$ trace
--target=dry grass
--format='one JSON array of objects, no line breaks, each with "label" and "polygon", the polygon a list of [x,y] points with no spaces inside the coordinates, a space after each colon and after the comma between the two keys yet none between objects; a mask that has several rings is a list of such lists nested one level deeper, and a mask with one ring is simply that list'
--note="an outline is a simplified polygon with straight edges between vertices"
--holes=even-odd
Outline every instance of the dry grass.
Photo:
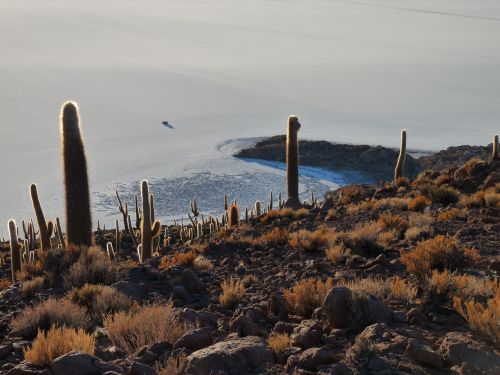
[{"label": "dry grass", "polygon": [[418,277],[424,277],[430,275],[433,270],[442,270],[447,269],[452,271],[461,269],[474,264],[480,260],[479,252],[474,249],[464,249],[459,247],[454,239],[441,235],[431,239],[424,241],[418,243],[414,251],[409,251],[401,250],[401,262],[406,265],[408,271]]},{"label": "dry grass", "polygon": [[365,223],[359,223],[355,226],[354,230],[345,234],[344,243],[353,253],[367,256],[378,255],[383,250],[379,242],[379,237],[381,233],[380,225],[376,222],[367,222]]},{"label": "dry grass", "polygon": [[327,228],[326,226],[321,226],[316,230],[312,232],[307,230],[300,230],[296,232],[291,233],[289,237],[289,244],[294,248],[306,252],[319,250],[323,249],[328,246],[334,244],[338,237],[338,233],[336,230]]},{"label": "dry grass", "polygon": [[199,271],[206,270],[210,270],[214,268],[214,266],[212,262],[207,258],[203,256],[197,256],[193,262],[193,265],[195,269]]},{"label": "dry grass", "polygon": [[363,198],[362,197],[363,190],[360,186],[351,185],[342,189],[341,202],[342,203],[346,205],[358,201]]},{"label": "dry grass", "polygon": [[361,202],[357,204],[351,204],[347,206],[346,210],[348,215],[352,216],[361,211],[362,212],[370,211],[374,209],[375,207],[375,201],[371,200],[367,200]]},{"label": "dry grass", "polygon": [[406,187],[410,185],[410,181],[405,177],[400,177],[394,181],[395,188],[396,187]]},{"label": "dry grass", "polygon": [[485,203],[487,207],[500,207],[500,194],[493,192],[488,191],[488,192],[485,193],[484,198]]},{"label": "dry grass", "polygon": [[440,212],[437,216],[437,220],[443,222],[453,220],[466,220],[467,218],[468,213],[466,210],[457,208],[449,208],[451,209],[444,210]]},{"label": "dry grass", "polygon": [[57,299],[51,298],[41,303],[26,309],[18,316],[13,319],[11,324],[13,333],[27,339],[34,338],[39,330],[48,331],[54,325],[58,327],[63,326],[77,328],[87,328],[89,323],[85,309],[77,305],[66,299]]},{"label": "dry grass", "polygon": [[291,342],[290,337],[288,334],[284,333],[280,333],[276,334],[270,335],[267,341],[269,346],[274,352],[278,354],[283,353],[285,349],[289,348],[291,346]]},{"label": "dry grass", "polygon": [[25,360],[34,364],[40,367],[49,367],[54,359],[69,352],[74,351],[85,352],[92,355],[94,354],[95,340],[93,336],[89,335],[82,329],[77,330],[70,328],[52,326],[48,332],[44,332],[39,330],[37,335],[30,348],[24,350],[24,356]]},{"label": "dry grass", "polygon": [[410,283],[410,282],[398,276],[392,278],[388,280],[389,297],[394,300],[397,300],[407,302],[414,300],[416,297],[418,292],[418,288]]},{"label": "dry grass", "polygon": [[495,345],[497,349],[500,349],[500,288],[497,288],[493,297],[488,300],[486,304],[479,303],[473,300],[464,300],[458,297],[454,297],[454,307],[464,319],[466,319],[471,329]]},{"label": "dry grass", "polygon": [[115,313],[121,311],[128,311],[132,306],[132,302],[128,297],[109,286],[87,284],[82,287],[71,291],[68,296],[73,303],[86,308],[88,313],[95,318],[102,319],[106,314]]},{"label": "dry grass", "polygon": [[282,246],[287,244],[289,235],[288,229],[284,228],[276,227],[270,231],[265,233],[258,237],[254,239],[249,241],[255,244],[260,244],[276,246]]},{"label": "dry grass", "polygon": [[354,291],[361,291],[375,296],[381,299],[387,300],[393,300],[408,303],[415,299],[418,291],[418,288],[405,279],[404,279],[397,276],[389,279],[375,278],[371,277],[367,278],[358,278],[351,280],[342,280],[337,283],[337,285],[346,287]]},{"label": "dry grass", "polygon": [[156,367],[157,375],[180,375],[181,373],[187,358],[186,354],[181,354],[177,357],[170,357],[161,365]]},{"label": "dry grass", "polygon": [[316,308],[321,306],[327,293],[333,286],[333,281],[330,277],[324,281],[313,279],[315,278],[309,278],[298,281],[291,289],[284,290],[284,297],[291,308],[297,313],[303,316],[310,317]]},{"label": "dry grass", "polygon": [[398,230],[400,232],[405,231],[408,226],[408,222],[409,221],[398,215],[395,215],[389,212],[380,215],[377,222],[380,227],[382,231]]},{"label": "dry grass", "polygon": [[407,200],[403,198],[393,197],[391,198],[384,198],[377,200],[374,201],[374,206],[375,208],[386,209],[390,209],[392,208],[404,211],[408,210],[408,204]]},{"label": "dry grass", "polygon": [[423,185],[419,187],[422,194],[429,199],[432,203],[437,204],[437,203],[445,205],[445,206],[459,202],[460,193],[456,190],[448,186],[438,186],[427,184],[428,185]]},{"label": "dry grass", "polygon": [[238,305],[245,292],[245,288],[241,280],[236,280],[231,276],[229,279],[225,280],[221,283],[222,293],[219,297],[220,304],[226,308],[232,308]]},{"label": "dry grass", "polygon": [[78,260],[70,266],[68,273],[65,275],[64,280],[67,287],[80,287],[86,284],[103,284],[107,285],[116,282],[117,278],[117,270],[115,265],[110,260],[107,254],[99,248],[92,247],[86,250],[82,250]]},{"label": "dry grass", "polygon": [[138,349],[146,345],[150,345],[157,342],[165,341],[173,344],[182,335],[194,327],[187,324],[182,324],[174,320],[173,303],[169,301],[166,305],[151,305],[139,307],[129,312],[119,312],[113,315],[107,317],[104,321],[104,327],[110,339],[113,343],[127,352],[132,355]]},{"label": "dry grass", "polygon": [[197,256],[196,251],[191,250],[187,252],[181,252],[177,251],[171,256],[167,256],[163,257],[160,266],[160,268],[166,269],[175,266],[189,266],[193,264]]},{"label": "dry grass", "polygon": [[424,195],[420,194],[415,197],[408,200],[408,210],[414,212],[423,211],[427,206],[431,204],[430,200],[428,200]]},{"label": "dry grass", "polygon": [[264,216],[260,220],[264,223],[268,223],[277,219],[281,219],[288,218],[292,220],[299,220],[305,218],[309,214],[309,210],[305,208],[301,208],[297,210],[295,210],[288,208],[284,208],[280,210],[271,210]]},{"label": "dry grass", "polygon": [[23,295],[28,296],[33,296],[37,291],[41,290],[44,284],[44,278],[40,276],[27,281],[23,282],[22,289]]},{"label": "dry grass", "polygon": [[326,258],[331,262],[335,264],[344,262],[348,258],[350,254],[350,250],[340,245],[336,245],[325,250]]}]

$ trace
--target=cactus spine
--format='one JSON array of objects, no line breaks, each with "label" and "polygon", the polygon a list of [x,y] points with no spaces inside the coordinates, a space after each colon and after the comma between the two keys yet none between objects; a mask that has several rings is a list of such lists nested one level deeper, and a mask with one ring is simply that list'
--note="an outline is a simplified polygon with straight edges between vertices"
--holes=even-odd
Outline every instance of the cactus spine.
[{"label": "cactus spine", "polygon": [[141,186],[142,203],[143,207],[143,212],[141,222],[141,252],[140,261],[144,262],[152,257],[153,251],[153,238],[159,235],[161,229],[160,222],[156,221],[152,225],[152,220],[148,182],[145,180],[143,180]]},{"label": "cactus spine", "polygon": [[237,204],[234,203],[230,206],[229,211],[229,218],[228,223],[229,221],[229,227],[232,227],[239,226],[239,209],[237,205]]},{"label": "cactus spine", "polygon": [[66,224],[67,228],[66,233],[68,246],[75,245],[91,246],[92,241],[92,230],[90,204],[90,198],[85,150],[82,138],[80,126],[79,111],[77,104],[73,102],[67,102],[63,104],[60,115],[60,126],[62,153],[64,174],[65,192]]},{"label": "cactus spine", "polygon": [[492,158],[493,160],[497,160],[500,158],[499,143],[499,138],[498,134],[495,134],[493,137],[493,143]]},{"label": "cactus spine", "polygon": [[299,146],[297,133],[301,126],[296,116],[289,116],[288,121],[286,148],[286,165],[287,187],[288,199],[287,197],[286,207],[293,208],[297,208],[301,206],[299,198]]},{"label": "cactus spine", "polygon": [[40,249],[42,252],[51,248],[50,238],[51,238],[54,229],[52,221],[46,222],[40,203],[38,196],[36,184],[30,184],[30,194],[33,206],[35,212],[40,233]]},{"label": "cactus spine", "polygon": [[399,178],[403,177],[403,172],[406,154],[406,142],[407,136],[406,131],[404,128],[401,133],[401,142],[400,151],[394,175],[394,184]]},{"label": "cactus spine", "polygon": [[16,281],[16,273],[21,271],[21,259],[22,245],[19,243],[17,233],[17,228],[16,224],[14,220],[10,220],[8,223],[8,229],[10,237],[11,262],[12,283]]}]

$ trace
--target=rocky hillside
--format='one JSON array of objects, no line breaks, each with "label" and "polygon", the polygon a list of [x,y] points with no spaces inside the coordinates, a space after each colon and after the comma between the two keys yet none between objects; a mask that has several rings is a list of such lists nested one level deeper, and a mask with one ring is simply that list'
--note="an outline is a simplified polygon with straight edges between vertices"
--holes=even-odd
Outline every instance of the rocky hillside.
[{"label": "rocky hillside", "polygon": [[[395,165],[398,155],[398,150],[379,146],[340,144],[335,144],[324,141],[316,141],[300,140],[300,156],[301,164],[316,167],[320,167],[337,171],[350,171],[355,170],[361,172],[376,184],[381,180],[392,180]],[[405,174],[409,176],[414,177],[423,170],[441,171],[447,168],[459,166],[473,158],[479,158],[485,160],[491,155],[491,145],[487,147],[477,146],[466,146],[452,147],[434,154],[417,158],[407,155],[405,166]],[[241,150],[234,156],[242,158],[249,158],[286,162],[286,135],[279,135],[262,140],[253,147]]]},{"label": "rocky hillside", "polygon": [[[34,251],[32,260],[25,258],[17,281],[11,284],[10,255],[6,242],[1,246],[0,339],[0,373],[13,375],[154,374],[418,374],[498,374],[500,370],[499,288],[500,257],[500,163],[474,162],[439,173],[425,173],[416,180],[400,180],[397,186],[348,185],[331,194],[327,200],[295,210],[278,208],[247,218],[241,213],[239,223],[220,231],[205,222],[194,240],[184,234],[195,228],[170,226],[157,245],[157,254],[140,264],[133,238],[122,230],[118,242],[114,231],[95,232],[96,247],[67,250],[57,248],[58,241],[52,237],[53,250]],[[109,242],[115,245],[116,252],[101,249]]]}]

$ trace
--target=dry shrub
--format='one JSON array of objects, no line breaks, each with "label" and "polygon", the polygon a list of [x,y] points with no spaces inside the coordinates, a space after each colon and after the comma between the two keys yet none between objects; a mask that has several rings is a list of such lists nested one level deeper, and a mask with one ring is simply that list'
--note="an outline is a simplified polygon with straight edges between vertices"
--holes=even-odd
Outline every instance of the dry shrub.
[{"label": "dry shrub", "polygon": [[399,215],[395,215],[390,212],[388,212],[380,215],[377,223],[382,231],[397,230],[401,232],[405,230],[408,226],[408,221]]},{"label": "dry shrub", "polygon": [[410,185],[410,181],[405,177],[399,177],[394,181],[394,185],[399,188],[400,187],[406,187]]},{"label": "dry shrub", "polygon": [[452,179],[452,177],[450,175],[446,174],[441,174],[441,175],[437,177],[434,181],[434,183],[438,186],[440,186],[449,183]]},{"label": "dry shrub", "polygon": [[276,227],[271,230],[272,231],[267,232],[256,238],[251,241],[255,244],[263,244],[277,246],[282,246],[287,244],[289,235],[288,229],[284,228]]},{"label": "dry shrub", "polygon": [[479,252],[474,249],[464,249],[459,247],[454,239],[438,234],[435,238],[424,241],[418,243],[414,251],[406,251],[401,248],[401,262],[406,265],[408,271],[418,277],[424,277],[430,275],[433,270],[459,270],[476,263],[480,259]]},{"label": "dry shrub", "polygon": [[408,210],[414,212],[423,211],[427,206],[431,204],[431,203],[426,197],[421,194],[420,194],[415,197],[408,200]]},{"label": "dry shrub", "polygon": [[330,229],[325,226],[321,226],[321,227],[312,232],[307,230],[300,230],[296,232],[291,233],[289,239],[289,243],[292,247],[306,252],[319,250],[324,248],[329,245],[334,244],[338,237],[338,233],[334,229]]},{"label": "dry shrub", "polygon": [[162,365],[156,366],[156,370],[158,375],[180,375],[185,364],[187,358],[186,354],[181,354],[176,357],[169,357]]},{"label": "dry shrub", "polygon": [[82,287],[71,291],[68,296],[72,302],[86,308],[89,314],[97,318],[101,318],[107,314],[114,313],[121,311],[127,311],[132,307],[132,302],[128,297],[109,286],[87,284]]},{"label": "dry shrub", "polygon": [[464,300],[458,297],[454,297],[454,307],[464,319],[466,319],[471,329],[489,341],[500,350],[500,289],[496,289],[496,292],[493,297],[488,300],[486,304],[479,303],[473,300]]},{"label": "dry shrub", "polygon": [[167,256],[163,257],[161,262],[160,267],[165,269],[169,268],[173,266],[188,266],[193,265],[196,255],[195,251],[191,251],[185,252],[181,252],[177,251],[171,257]]},{"label": "dry shrub", "polygon": [[389,297],[395,300],[404,301],[411,301],[415,299],[417,295],[418,288],[406,280],[397,276],[392,278],[388,280]]},{"label": "dry shrub", "polygon": [[222,293],[219,297],[219,301],[221,305],[227,308],[232,308],[238,305],[243,296],[245,292],[245,288],[241,280],[236,280],[231,276],[229,279],[225,280],[221,283]]},{"label": "dry shrub", "polygon": [[37,291],[41,290],[44,284],[44,278],[40,276],[27,281],[23,282],[22,289],[23,294],[26,296],[33,296]]},{"label": "dry shrub", "polygon": [[242,282],[245,288],[249,287],[253,284],[255,284],[259,283],[259,280],[257,276],[253,274],[248,274],[243,278]]},{"label": "dry shrub", "polygon": [[383,249],[379,243],[379,237],[381,233],[380,225],[376,222],[368,222],[366,223],[358,223],[353,231],[346,233],[344,240],[344,244],[356,254],[359,254],[365,256],[369,256],[378,255]]},{"label": "dry shrub", "polygon": [[344,187],[342,190],[341,199],[340,198],[341,203],[345,204],[346,205],[360,200],[363,196],[363,190],[361,187],[353,185],[349,185],[351,186]]},{"label": "dry shrub", "polygon": [[213,269],[214,266],[212,262],[207,258],[203,256],[197,256],[194,261],[193,264],[194,268],[199,271],[205,270],[209,270]]},{"label": "dry shrub", "polygon": [[456,203],[459,201],[460,194],[457,190],[452,188],[448,186],[436,186],[428,184],[427,185],[423,185],[419,187],[422,194],[429,199],[432,203],[437,204],[437,203],[445,205],[445,206]]},{"label": "dry shrub", "polygon": [[350,254],[350,250],[340,245],[336,245],[338,246],[329,247],[329,248],[325,250],[326,258],[330,261],[335,264],[344,262],[349,256]]},{"label": "dry shrub", "polygon": [[486,192],[484,196],[484,200],[487,207],[500,207],[500,194],[493,192]]},{"label": "dry shrub", "polygon": [[404,211],[408,210],[408,204],[407,200],[403,198],[393,197],[391,198],[384,198],[377,200],[373,203],[375,208],[388,209],[392,208],[397,209]]},{"label": "dry shrub", "polygon": [[27,339],[34,338],[39,330],[48,331],[54,324],[57,328],[63,326],[77,328],[87,328],[89,324],[85,309],[77,305],[66,299],[59,299],[49,298],[49,299],[35,306],[28,308],[12,320],[11,324],[13,333]]},{"label": "dry shrub", "polygon": [[371,277],[367,278],[358,278],[351,280],[343,280],[338,282],[338,285],[347,287],[351,290],[365,292],[385,300],[390,300],[390,299],[406,303],[414,300],[417,294],[418,288],[406,280],[397,276],[390,279],[375,278]]},{"label": "dry shrub", "polygon": [[378,239],[378,244],[379,244],[385,247],[389,247],[394,241],[400,238],[401,233],[399,229],[391,229],[393,230],[385,231],[380,233]]},{"label": "dry shrub", "polygon": [[117,278],[117,271],[115,265],[110,260],[107,254],[99,248],[95,247],[92,247],[81,251],[78,261],[71,265],[68,272],[64,278],[66,286],[71,287],[80,287],[86,284],[103,284],[107,285],[116,282]]},{"label": "dry shrub", "polygon": [[291,289],[284,290],[284,297],[291,308],[297,313],[303,316],[310,317],[316,308],[321,306],[327,293],[333,286],[333,281],[330,277],[324,281],[313,279],[315,278],[309,278],[298,281]]},{"label": "dry shrub", "polygon": [[478,298],[491,298],[500,291],[500,278],[487,279],[471,275],[454,275],[454,283],[456,287],[456,295],[467,299]]},{"label": "dry shrub", "polygon": [[74,351],[85,352],[92,355],[94,354],[95,340],[93,336],[89,335],[82,329],[76,330],[72,328],[60,327],[52,326],[48,332],[44,332],[39,330],[37,335],[30,348],[24,350],[24,356],[25,360],[34,364],[40,367],[49,367],[54,359],[69,352]]},{"label": "dry shrub", "polygon": [[481,190],[471,195],[461,195],[458,203],[460,207],[469,208],[477,208],[481,207],[485,204],[484,200],[485,192]]},{"label": "dry shrub", "polygon": [[467,211],[462,209],[456,208],[452,208],[450,209],[444,210],[439,213],[437,217],[437,220],[442,222],[446,221],[455,220],[466,220],[467,218]]},{"label": "dry shrub", "polygon": [[273,334],[269,337],[267,341],[269,346],[274,352],[278,354],[282,353],[288,348],[291,346],[291,342],[290,337],[288,334],[284,333],[276,333],[278,334]]},{"label": "dry shrub", "polygon": [[430,214],[426,214],[414,213],[412,212],[409,217],[409,227],[406,232],[405,237],[408,241],[415,241],[421,239],[425,235],[433,235],[433,229],[431,225],[434,219]]},{"label": "dry shrub", "polygon": [[279,219],[288,218],[294,220],[299,220],[305,218],[309,214],[309,210],[305,208],[301,208],[297,210],[294,210],[290,208],[284,208],[280,210],[271,210],[264,216],[260,220],[264,223],[268,223],[274,220]]},{"label": "dry shrub", "polygon": [[433,270],[430,276],[426,277],[425,282],[425,291],[427,295],[427,298],[444,302],[450,298],[453,294],[456,289],[456,287],[453,274],[447,270],[441,271]]},{"label": "dry shrub", "polygon": [[374,209],[375,207],[375,201],[371,200],[367,200],[361,202],[357,204],[352,204],[347,206],[346,210],[348,215],[352,216],[361,211],[370,211]]},{"label": "dry shrub", "polygon": [[167,304],[163,305],[158,304],[139,307],[128,312],[119,312],[113,315],[108,316],[104,321],[104,327],[110,339],[114,344],[123,349],[128,353],[132,354],[145,345],[150,345],[157,342],[165,341],[173,344],[182,335],[194,327],[188,324],[182,324],[174,320],[173,304],[170,300]]}]

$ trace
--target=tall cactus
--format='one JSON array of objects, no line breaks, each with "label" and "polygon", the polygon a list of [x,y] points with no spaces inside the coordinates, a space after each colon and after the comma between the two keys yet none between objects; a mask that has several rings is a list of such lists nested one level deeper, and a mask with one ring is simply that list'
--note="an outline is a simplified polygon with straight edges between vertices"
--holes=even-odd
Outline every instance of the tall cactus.
[{"label": "tall cactus", "polygon": [[63,104],[60,115],[60,128],[65,188],[65,200],[66,222],[67,228],[66,233],[68,246],[77,245],[90,246],[92,242],[92,230],[90,204],[90,197],[88,180],[86,156],[79,121],[79,110],[77,104],[73,102],[67,102]]},{"label": "tall cactus", "polygon": [[229,227],[232,227],[239,226],[239,215],[240,217],[238,205],[234,203],[230,206],[228,213],[229,211]]},{"label": "tall cactus", "polygon": [[145,262],[147,260],[152,257],[153,249],[153,238],[160,234],[161,226],[159,221],[155,221],[152,225],[152,220],[148,181],[143,180],[141,184],[141,190],[143,210],[142,218],[141,223],[141,254],[140,258],[141,262]]},{"label": "tall cactus", "polygon": [[40,234],[40,249],[42,252],[51,248],[51,244],[50,239],[52,235],[54,227],[52,221],[46,222],[43,211],[41,207],[40,202],[38,197],[37,188],[36,184],[30,184],[30,194],[38,225]]},{"label": "tall cactus", "polygon": [[16,281],[16,273],[21,271],[21,259],[22,245],[18,242],[17,229],[16,223],[13,219],[8,222],[8,229],[10,237],[11,262],[12,283]]},{"label": "tall cactus", "polygon": [[399,156],[397,162],[397,163],[394,174],[394,183],[396,183],[399,178],[403,177],[403,173],[406,154],[406,142],[407,136],[406,131],[404,128],[401,133],[401,143]]},{"label": "tall cactus", "polygon": [[57,235],[59,239],[60,244],[65,251],[66,249],[66,244],[62,230],[59,217],[56,217],[56,221]]},{"label": "tall cactus", "polygon": [[297,208],[301,206],[299,198],[299,146],[297,133],[301,126],[296,116],[289,116],[288,121],[286,148],[286,165],[287,187],[288,199],[287,197],[286,207],[293,208]]},{"label": "tall cactus", "polygon": [[499,143],[499,138],[498,134],[495,134],[493,137],[493,147],[492,156],[492,160],[497,160],[500,158]]}]

